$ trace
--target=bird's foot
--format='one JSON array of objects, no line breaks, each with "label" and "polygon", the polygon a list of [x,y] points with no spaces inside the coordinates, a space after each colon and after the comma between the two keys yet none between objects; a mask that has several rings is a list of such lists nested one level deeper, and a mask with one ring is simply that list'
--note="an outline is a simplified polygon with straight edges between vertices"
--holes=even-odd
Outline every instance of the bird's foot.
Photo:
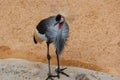
[{"label": "bird's foot", "polygon": [[63,76],[64,75],[68,77],[70,76],[64,72],[63,71],[68,68],[66,67],[61,69],[57,69],[55,70],[57,73],[57,77],[60,78],[60,72]]},{"label": "bird's foot", "polygon": [[57,77],[59,76],[57,75],[48,74],[48,78],[47,76],[46,80],[55,80],[52,78]]}]

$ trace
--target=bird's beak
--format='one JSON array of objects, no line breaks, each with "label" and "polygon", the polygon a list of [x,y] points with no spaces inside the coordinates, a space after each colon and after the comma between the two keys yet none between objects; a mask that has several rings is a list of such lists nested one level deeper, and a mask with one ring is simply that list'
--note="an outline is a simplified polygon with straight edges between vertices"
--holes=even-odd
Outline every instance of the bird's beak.
[{"label": "bird's beak", "polygon": [[60,22],[57,22],[53,25],[55,26]]}]

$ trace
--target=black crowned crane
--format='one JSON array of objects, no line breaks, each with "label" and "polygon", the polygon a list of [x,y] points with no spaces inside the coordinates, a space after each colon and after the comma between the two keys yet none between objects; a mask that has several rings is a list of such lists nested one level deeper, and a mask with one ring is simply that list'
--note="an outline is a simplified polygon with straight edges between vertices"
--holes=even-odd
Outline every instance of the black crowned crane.
[{"label": "black crowned crane", "polygon": [[[40,21],[35,30],[35,32],[33,38],[35,43],[39,42],[39,43],[43,41],[46,41],[47,47],[47,53],[48,65],[49,71],[48,76],[46,80],[50,79],[53,80],[53,77],[57,77],[60,78],[60,73],[69,77],[69,75],[68,75],[62,71],[66,69],[67,68],[60,69],[59,58],[59,56],[62,52],[64,48],[66,42],[69,35],[69,27],[66,21],[65,20],[64,16],[63,16],[59,14],[56,16],[51,16]],[[57,62],[58,66],[56,70],[55,70],[57,73],[57,75],[55,75],[51,74],[50,63],[51,55],[50,57],[49,50],[49,46],[52,42],[55,46],[56,50],[55,52],[57,57]]]}]

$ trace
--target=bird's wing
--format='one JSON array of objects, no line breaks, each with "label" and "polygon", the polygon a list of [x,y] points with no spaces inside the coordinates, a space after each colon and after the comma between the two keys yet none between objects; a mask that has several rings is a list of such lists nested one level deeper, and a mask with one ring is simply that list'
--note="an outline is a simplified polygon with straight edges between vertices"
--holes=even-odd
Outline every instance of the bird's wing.
[{"label": "bird's wing", "polygon": [[46,33],[48,29],[48,27],[51,27],[53,21],[55,21],[55,17],[54,16],[50,16],[52,17],[49,17],[40,21],[36,27],[36,29],[35,29],[33,38],[35,43],[40,42],[40,43],[45,40],[47,40]]}]

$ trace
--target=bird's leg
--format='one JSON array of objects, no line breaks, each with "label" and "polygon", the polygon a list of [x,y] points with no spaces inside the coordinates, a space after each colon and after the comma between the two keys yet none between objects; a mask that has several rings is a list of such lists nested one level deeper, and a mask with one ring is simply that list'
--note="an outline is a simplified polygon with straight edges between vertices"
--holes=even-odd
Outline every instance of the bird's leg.
[{"label": "bird's leg", "polygon": [[55,80],[51,77],[57,77],[57,75],[53,75],[51,74],[50,61],[51,57],[49,53],[49,44],[51,43],[47,42],[47,53],[48,65],[49,70],[48,77],[47,76],[46,80],[52,79],[50,80]]},{"label": "bird's leg", "polygon": [[48,65],[49,71],[48,75],[52,74],[51,73],[50,65],[50,61],[51,57],[49,53],[49,43],[47,41],[47,53]]},{"label": "bird's leg", "polygon": [[62,69],[60,69],[59,58],[59,54],[58,56],[57,52],[56,50],[57,59],[58,67],[55,71],[57,72],[58,78],[60,78],[60,73],[68,77],[70,76],[64,72],[63,72],[66,68],[67,70],[67,67]]}]

